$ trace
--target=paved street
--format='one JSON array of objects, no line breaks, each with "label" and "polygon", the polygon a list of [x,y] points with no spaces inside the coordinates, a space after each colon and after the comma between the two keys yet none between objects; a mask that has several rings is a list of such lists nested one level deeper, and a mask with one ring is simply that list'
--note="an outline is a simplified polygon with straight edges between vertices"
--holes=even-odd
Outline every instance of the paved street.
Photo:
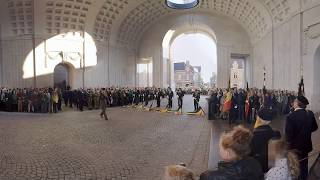
[{"label": "paved street", "polygon": [[[146,112],[141,109],[121,108],[108,108],[109,122],[99,118],[99,111],[89,111],[79,112],[75,110],[67,109],[63,113],[53,114],[34,114],[0,113],[0,180],[38,179],[61,180],[95,179],[120,180],[124,179],[133,180],[160,180],[163,173],[164,166],[184,162],[198,175],[208,168],[215,168],[219,160],[218,147],[219,138],[222,132],[233,127],[223,120],[208,121],[203,117],[181,115],[181,116],[170,113]],[[192,97],[185,96],[184,112],[193,111]],[[284,118],[279,118],[273,121],[272,127],[283,130]],[[315,147],[319,149],[320,130],[313,137]],[[206,110],[205,96],[201,100],[201,105]],[[311,165],[315,157],[311,157]],[[166,105],[165,99],[162,106]],[[173,106],[176,107],[176,99]]]},{"label": "paved street", "polygon": [[100,118],[97,111],[91,111],[79,112],[71,110],[57,114],[34,114],[0,113],[0,180],[39,179],[104,179],[155,180],[161,178],[164,166],[177,163],[184,162],[198,174],[207,169],[211,125],[203,118],[183,115],[179,116],[172,114],[152,112],[146,112],[137,109],[123,108],[113,108],[108,110],[110,120],[106,121]]}]

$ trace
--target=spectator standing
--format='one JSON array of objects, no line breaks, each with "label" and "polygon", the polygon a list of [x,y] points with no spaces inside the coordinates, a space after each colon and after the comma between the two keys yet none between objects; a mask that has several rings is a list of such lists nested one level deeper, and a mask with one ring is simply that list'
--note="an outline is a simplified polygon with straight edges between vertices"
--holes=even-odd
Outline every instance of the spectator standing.
[{"label": "spectator standing", "polygon": [[308,155],[313,149],[312,145],[311,134],[318,129],[318,126],[314,115],[312,111],[306,109],[309,103],[307,99],[303,96],[298,96],[294,101],[293,105],[294,111],[288,115],[286,119],[285,134],[288,145],[289,150],[295,151],[300,161],[300,179],[306,180],[308,175]]},{"label": "spectator standing", "polygon": [[248,157],[250,150],[250,145],[252,138],[252,134],[250,130],[246,129],[241,126],[236,126],[238,127],[234,127],[232,131],[223,134],[220,139],[219,148],[220,155],[223,161],[218,164],[218,169],[211,171],[207,171],[201,174],[200,180],[262,180],[264,177],[260,164],[254,158]]}]

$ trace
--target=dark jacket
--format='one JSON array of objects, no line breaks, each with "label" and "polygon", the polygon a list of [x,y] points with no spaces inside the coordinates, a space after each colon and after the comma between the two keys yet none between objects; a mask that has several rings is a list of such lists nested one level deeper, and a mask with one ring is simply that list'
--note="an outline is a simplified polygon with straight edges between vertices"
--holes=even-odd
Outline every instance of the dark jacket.
[{"label": "dark jacket", "polygon": [[287,116],[286,120],[285,133],[287,142],[290,150],[298,150],[298,152],[304,154],[308,153],[312,151],[312,145],[311,134],[318,129],[318,126],[314,115],[312,111],[308,111],[304,109],[301,109],[294,111]]},{"label": "dark jacket", "polygon": [[251,158],[246,158],[236,162],[222,162],[218,164],[218,169],[213,171],[207,171],[201,174],[200,179],[201,180],[262,180],[264,179],[264,175],[259,164],[255,159]]},{"label": "dark jacket", "polygon": [[253,132],[253,136],[251,144],[251,156],[257,160],[260,164],[264,173],[268,171],[268,146],[269,140],[282,137],[281,136],[280,133],[281,132],[275,131],[268,125],[264,125],[256,128]]}]

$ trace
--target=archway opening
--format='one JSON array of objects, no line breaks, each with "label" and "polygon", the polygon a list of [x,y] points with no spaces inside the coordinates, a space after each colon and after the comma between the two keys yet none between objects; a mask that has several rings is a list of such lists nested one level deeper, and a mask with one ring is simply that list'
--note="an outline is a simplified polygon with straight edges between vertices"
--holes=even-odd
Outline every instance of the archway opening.
[{"label": "archway opening", "polygon": [[55,87],[59,88],[63,90],[70,89],[72,82],[72,67],[66,63],[61,63],[57,65],[56,65],[54,69],[53,78],[54,78],[53,83],[54,81],[54,87]]},{"label": "archway opening", "polygon": [[217,80],[217,49],[216,45],[215,40],[211,37],[204,33],[194,32],[180,34],[175,38],[174,38],[170,46],[170,51],[169,55],[172,63],[171,84],[174,88],[185,88],[189,89],[202,88],[215,88]]},{"label": "archway opening", "polygon": [[84,87],[84,75],[80,75],[81,70],[84,72],[86,68],[93,67],[97,65],[97,49],[96,45],[95,40],[90,34],[86,32],[71,31],[69,32],[65,32],[43,40],[35,46],[35,59],[33,56],[33,50],[30,51],[24,61],[23,66],[23,74],[22,78],[27,80],[32,79],[36,80],[34,86],[35,87],[42,87],[51,86],[52,82],[52,75],[54,74],[54,70],[57,65],[61,63],[66,63],[71,65],[69,66],[80,72],[74,75],[78,76],[75,80],[73,88]]},{"label": "archway opening", "polygon": [[149,59],[142,59],[136,64],[137,74],[136,73],[137,85],[139,87],[152,87],[153,85],[153,72],[152,68],[153,68],[152,58],[147,58]]}]

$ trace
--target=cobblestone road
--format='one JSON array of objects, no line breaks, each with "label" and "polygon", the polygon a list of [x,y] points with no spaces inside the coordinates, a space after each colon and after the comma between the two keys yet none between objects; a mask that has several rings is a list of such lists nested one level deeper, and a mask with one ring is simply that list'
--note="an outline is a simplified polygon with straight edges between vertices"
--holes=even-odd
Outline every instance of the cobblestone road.
[{"label": "cobblestone road", "polygon": [[0,180],[39,179],[47,179],[51,180],[62,179],[103,179],[154,180],[161,179],[164,166],[181,162],[185,163],[198,174],[207,169],[210,133],[210,127],[205,119],[192,116],[177,116],[173,114],[167,114],[152,112],[142,112],[135,109],[113,108],[108,110],[110,121],[103,121],[98,115],[99,111],[87,111],[83,112],[71,111],[53,115],[47,114],[16,114],[0,113]]}]

